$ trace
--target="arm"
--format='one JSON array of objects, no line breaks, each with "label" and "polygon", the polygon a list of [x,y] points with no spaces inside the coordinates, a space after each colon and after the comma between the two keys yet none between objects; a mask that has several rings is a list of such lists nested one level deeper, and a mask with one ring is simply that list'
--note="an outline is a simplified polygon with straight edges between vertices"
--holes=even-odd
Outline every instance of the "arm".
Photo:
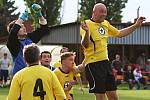
[{"label": "arm", "polygon": [[84,95],[84,90],[83,89],[81,77],[76,77],[76,79],[79,85],[80,85],[80,89]]},{"label": "arm", "polygon": [[43,37],[48,34],[49,34],[49,27],[48,27],[46,19],[42,16],[43,17],[39,17],[40,28],[38,28],[34,31],[33,32],[28,34],[28,36],[34,43],[38,43],[42,38]]},{"label": "arm", "polygon": [[85,69],[86,64],[85,63],[85,59],[84,59],[81,64],[75,67],[74,66],[74,71],[78,73],[79,72],[83,72]]},{"label": "arm", "polygon": [[[8,32],[9,30],[9,37],[7,42],[7,46],[12,55],[17,55],[20,49],[20,45],[19,40],[17,35],[19,30],[20,30],[21,26],[24,21],[28,19],[28,13],[25,9],[25,12],[21,14],[21,15],[17,20],[12,22],[8,25],[9,27]],[[14,24],[14,26],[10,27],[10,26]]]},{"label": "arm", "polygon": [[90,35],[89,30],[86,24],[86,22],[82,22],[84,23],[81,23],[81,30],[85,32],[84,34],[86,35],[82,36],[81,45],[86,48],[89,46],[90,40]]},{"label": "arm", "polygon": [[41,6],[37,4],[33,4],[32,7],[33,10],[37,16],[39,20],[40,26],[40,28],[38,28],[34,31],[33,32],[28,34],[28,36],[34,43],[38,43],[41,39],[42,37],[48,34],[49,34],[49,28],[47,24],[47,21],[43,16],[41,12]]},{"label": "arm", "polygon": [[120,32],[119,37],[123,37],[128,35],[132,33],[134,31],[139,27],[140,27],[143,21],[145,21],[145,17],[139,17],[136,22],[136,23],[126,28],[120,30]]}]

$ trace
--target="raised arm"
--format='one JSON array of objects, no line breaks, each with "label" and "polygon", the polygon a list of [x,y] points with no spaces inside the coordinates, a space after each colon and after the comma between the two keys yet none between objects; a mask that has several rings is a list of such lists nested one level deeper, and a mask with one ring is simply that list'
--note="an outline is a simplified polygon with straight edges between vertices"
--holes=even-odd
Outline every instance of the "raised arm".
[{"label": "raised arm", "polygon": [[88,27],[85,21],[81,23],[81,30],[82,34],[81,32],[82,36],[81,45],[86,48],[89,46],[90,40],[90,35]]},{"label": "raised arm", "polygon": [[19,51],[20,49],[20,45],[18,37],[18,33],[21,27],[22,23],[28,19],[28,11],[26,10],[22,13],[21,13],[18,19],[13,21],[9,23],[7,27],[7,31],[9,32],[9,38],[8,36],[7,46],[12,55],[16,55]]},{"label": "raised arm", "polygon": [[143,22],[144,20],[145,22],[145,17],[139,17],[135,23],[135,24],[132,25],[126,28],[121,29],[120,32],[119,37],[123,37],[129,35],[130,34],[138,28],[140,27]]},{"label": "raised arm", "polygon": [[40,25],[40,28],[38,28],[34,31],[33,32],[28,34],[28,36],[34,43],[38,43],[41,39],[41,38],[47,34],[49,34],[49,28],[47,24],[47,20],[43,17],[41,10],[42,9],[40,5],[36,4],[33,4],[32,7],[32,9],[37,17],[38,17]]}]

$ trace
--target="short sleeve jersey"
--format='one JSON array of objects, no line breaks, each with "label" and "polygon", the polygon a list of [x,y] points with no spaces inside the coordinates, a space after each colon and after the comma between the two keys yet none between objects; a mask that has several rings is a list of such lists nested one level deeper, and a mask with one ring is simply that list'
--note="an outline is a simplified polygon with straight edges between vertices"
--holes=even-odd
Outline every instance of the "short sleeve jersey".
[{"label": "short sleeve jersey", "polygon": [[[66,88],[69,83],[69,82],[73,81],[73,79],[75,75],[75,73],[73,72],[66,73],[62,71],[60,67],[58,68],[56,68],[54,72],[55,73],[57,77],[60,82],[60,83],[64,89]],[[69,91],[65,91],[67,99],[68,100],[68,95],[69,97],[70,89]]]},{"label": "short sleeve jersey", "polygon": [[[101,23],[97,23],[91,20],[85,20],[86,23],[88,27],[90,36],[90,42],[88,47],[86,48],[84,48],[85,61],[86,63],[87,64],[99,61],[106,60],[108,59],[109,61],[108,56],[108,52],[107,47],[108,37],[117,37],[119,34],[119,30],[114,27],[106,20],[105,20]],[[82,38],[82,40],[83,40],[86,33],[81,27],[80,30],[80,34]]]},{"label": "short sleeve jersey", "polygon": [[41,97],[45,98],[42,100],[55,100],[55,96],[57,100],[63,100],[67,97],[66,96],[60,83],[55,74],[47,68],[43,66],[39,65],[35,65],[33,66],[27,67],[23,69],[16,73],[14,77],[13,78],[9,92],[7,100],[18,100],[18,96],[19,98],[21,95],[21,100],[40,100]]}]

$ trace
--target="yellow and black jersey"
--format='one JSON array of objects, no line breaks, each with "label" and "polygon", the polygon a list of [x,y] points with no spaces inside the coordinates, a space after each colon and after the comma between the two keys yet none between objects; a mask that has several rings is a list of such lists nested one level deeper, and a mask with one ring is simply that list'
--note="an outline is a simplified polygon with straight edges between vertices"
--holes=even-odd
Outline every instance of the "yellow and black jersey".
[{"label": "yellow and black jersey", "polygon": [[[75,80],[72,78],[76,77],[80,77],[81,76],[76,76],[76,73],[72,72],[66,73],[63,71],[62,71],[60,67],[58,69],[57,67],[54,71],[54,72],[56,75],[59,81],[64,89],[64,90],[67,88],[68,84],[71,84],[69,83]],[[67,97],[68,98],[70,91],[70,90],[66,91],[65,92]],[[67,100],[68,100],[69,99],[67,99]]]},{"label": "yellow and black jersey", "polygon": [[43,66],[39,65],[35,65],[33,66],[27,67],[23,69],[16,73],[14,77],[13,78],[9,92],[7,100],[18,100],[19,97],[21,97],[21,100],[41,100],[40,98],[45,98],[43,99],[42,100],[55,100],[55,96],[56,98],[56,100],[63,100],[67,97],[66,96],[60,83],[55,74],[47,68]]},{"label": "yellow and black jersey", "polygon": [[[85,61],[86,63],[87,64],[95,62],[104,60],[108,60],[108,54],[107,47],[108,37],[117,37],[119,34],[119,30],[112,26],[108,21],[104,20],[104,22],[100,23],[93,22],[92,20],[85,20],[86,23],[88,27],[90,35],[90,43],[88,47],[86,48],[84,48]],[[80,34],[82,38],[83,39],[85,35],[86,32],[81,28],[80,29]]]}]

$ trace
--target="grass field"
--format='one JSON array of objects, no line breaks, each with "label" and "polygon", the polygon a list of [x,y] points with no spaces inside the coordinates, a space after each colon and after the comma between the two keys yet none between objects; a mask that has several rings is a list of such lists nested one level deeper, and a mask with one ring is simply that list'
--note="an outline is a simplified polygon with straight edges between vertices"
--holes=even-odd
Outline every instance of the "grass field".
[{"label": "grass field", "polygon": [[[117,92],[119,96],[119,100],[150,100],[150,90],[128,90],[126,85],[120,85],[118,88]],[[74,96],[75,100],[95,100],[94,97],[94,95],[93,94],[89,94],[88,92],[88,88],[84,88],[84,92],[86,93],[82,94],[78,87],[79,86],[75,86],[73,89],[74,92]],[[7,95],[8,93],[9,88],[0,88],[0,100],[6,100]]]}]

